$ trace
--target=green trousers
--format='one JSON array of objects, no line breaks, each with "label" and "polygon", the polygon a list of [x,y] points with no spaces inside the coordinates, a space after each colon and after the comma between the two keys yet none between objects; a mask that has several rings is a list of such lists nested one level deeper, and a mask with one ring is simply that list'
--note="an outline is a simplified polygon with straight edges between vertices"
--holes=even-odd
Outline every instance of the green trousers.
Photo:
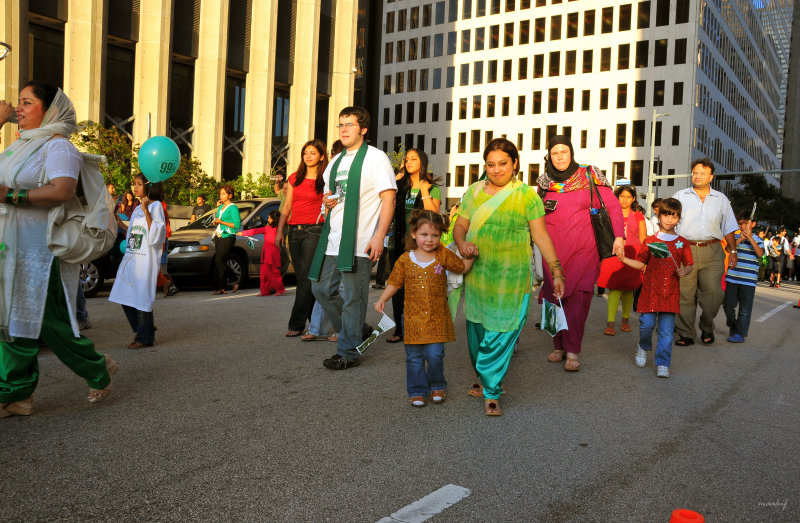
[{"label": "green trousers", "polygon": [[17,338],[12,342],[0,342],[0,403],[9,403],[25,399],[32,395],[38,382],[39,371],[37,358],[41,342],[45,343],[57,357],[75,373],[86,380],[91,389],[104,389],[110,382],[110,377],[106,368],[105,357],[96,352],[93,342],[85,337],[75,338],[72,329],[65,295],[61,281],[58,259],[54,259],[50,273],[47,296],[39,339]]}]

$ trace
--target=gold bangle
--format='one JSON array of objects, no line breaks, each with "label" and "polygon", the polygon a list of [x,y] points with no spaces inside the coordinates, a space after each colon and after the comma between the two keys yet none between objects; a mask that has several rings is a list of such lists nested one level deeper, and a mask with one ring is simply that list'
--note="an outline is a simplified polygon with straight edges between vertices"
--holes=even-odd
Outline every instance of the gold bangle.
[{"label": "gold bangle", "polygon": [[12,198],[11,200],[13,205],[17,205],[19,201],[19,189],[14,189],[12,194]]}]

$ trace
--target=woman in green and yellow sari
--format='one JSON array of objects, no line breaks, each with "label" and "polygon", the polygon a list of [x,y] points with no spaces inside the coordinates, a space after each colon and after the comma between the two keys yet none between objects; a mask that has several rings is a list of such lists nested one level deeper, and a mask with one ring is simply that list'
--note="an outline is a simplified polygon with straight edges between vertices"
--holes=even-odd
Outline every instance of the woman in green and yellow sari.
[{"label": "woman in green and yellow sari", "polygon": [[473,269],[466,275],[464,285],[465,311],[469,349],[473,367],[481,382],[468,391],[473,397],[483,395],[485,413],[490,416],[502,414],[498,400],[515,344],[525,323],[531,295],[531,238],[536,243],[554,275],[555,295],[560,295],[564,287],[563,272],[545,226],[543,204],[536,191],[516,178],[521,163],[515,144],[501,137],[489,142],[483,154],[486,163],[487,179],[472,184],[464,194],[453,233],[454,240],[463,258],[476,259]]}]

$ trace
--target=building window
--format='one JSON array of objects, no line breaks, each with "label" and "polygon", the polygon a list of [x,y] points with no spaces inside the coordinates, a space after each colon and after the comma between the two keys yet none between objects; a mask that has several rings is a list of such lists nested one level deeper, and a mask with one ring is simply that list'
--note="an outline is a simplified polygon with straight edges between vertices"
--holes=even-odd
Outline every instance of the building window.
[{"label": "building window", "polygon": [[656,122],[655,131],[655,139],[654,137],[655,146],[661,146],[662,134],[662,123],[664,122],[658,121]]},{"label": "building window", "polygon": [[673,105],[682,105],[683,101],[683,82],[675,82],[673,88]]},{"label": "building window", "polygon": [[581,143],[580,147],[584,149],[587,147],[588,133],[585,129],[581,131],[581,136],[580,143]]},{"label": "building window", "polygon": [[533,78],[543,78],[544,58],[544,54],[539,54],[534,56],[533,69]]},{"label": "building window", "polygon": [[518,95],[518,110],[517,114],[519,115],[523,115],[525,114],[525,110],[526,98],[524,95],[520,95],[519,97]]},{"label": "building window", "polygon": [[419,7],[414,7],[410,9],[410,29],[417,29],[419,26]]},{"label": "building window", "polygon": [[433,89],[440,89],[441,87],[441,68],[438,68],[433,70]]},{"label": "building window", "polygon": [[608,88],[604,88],[600,90],[600,108],[601,110],[608,109],[609,90]]},{"label": "building window", "polygon": [[665,101],[665,80],[659,80],[654,82],[653,101],[653,106],[663,106]]},{"label": "building window", "polygon": [[437,146],[437,138],[432,138],[431,141],[431,145],[430,149],[431,155],[435,155],[437,151],[436,152]]},{"label": "building window", "polygon": [[396,93],[403,93],[404,91],[404,83],[405,77],[404,72],[400,72],[396,73]]},{"label": "building window", "polygon": [[459,119],[463,120],[467,118],[467,98],[460,98],[459,101]]},{"label": "building window", "polygon": [[672,145],[675,146],[679,146],[680,144],[680,126],[673,126],[672,131]]},{"label": "building window", "polygon": [[549,140],[553,135],[554,137],[557,133],[558,134],[556,125],[548,125],[546,128],[545,140]]},{"label": "building window", "polygon": [[383,90],[384,94],[392,94],[392,80],[391,75],[385,75],[384,78],[384,88]]},{"label": "building window", "polygon": [[402,104],[395,104],[394,113],[394,124],[397,125],[401,125],[402,123]]},{"label": "building window", "polygon": [[637,12],[638,10],[637,23],[637,29],[644,29],[649,28],[650,24],[650,17],[651,1],[642,1],[638,3]]},{"label": "building window", "polygon": [[654,58],[654,66],[663,66],[667,65],[667,57],[668,39],[660,39],[655,41]]},{"label": "building window", "polygon": [[420,72],[419,91],[423,91],[428,89],[428,76],[429,70],[427,69],[421,69]]},{"label": "building window", "polygon": [[483,83],[483,62],[479,61],[474,63],[473,68],[473,84],[478,85]]},{"label": "building window", "polygon": [[536,151],[541,149],[541,128],[533,128],[532,131],[531,149]]},{"label": "building window", "polygon": [[690,11],[690,0],[676,0],[676,15],[675,24],[687,23],[689,21]]},{"label": "building window", "polygon": [[548,92],[548,113],[556,113],[558,110],[558,88],[550,88]]},{"label": "building window", "polygon": [[453,117],[453,102],[451,101],[446,103],[445,112],[445,120],[448,121],[452,121]]},{"label": "building window", "polygon": [[536,43],[545,42],[545,32],[546,18],[543,17],[535,19],[534,24],[534,42]]},{"label": "building window", "polygon": [[611,67],[611,47],[601,48],[601,59],[600,70],[604,72],[610,71]]},{"label": "building window", "polygon": [[561,15],[556,15],[551,17],[550,34],[550,41],[560,40],[562,31],[561,26]]},{"label": "building window", "polygon": [[582,111],[586,111],[590,110],[591,91],[589,90],[583,90],[582,92],[581,109]]},{"label": "building window", "polygon": [[443,24],[445,19],[445,1],[440,1],[435,4],[435,25]]},{"label": "building window", "polygon": [[389,64],[393,63],[393,42],[387,42],[385,45],[385,51],[384,62],[385,64]]},{"label": "building window", "polygon": [[510,60],[504,60],[503,63],[503,81],[509,81],[511,80],[512,72],[512,60],[508,59]]},{"label": "building window", "polygon": [[595,10],[588,10],[584,12],[584,29],[583,36],[590,36],[594,35],[595,31]]},{"label": "building window", "polygon": [[383,109],[383,125],[387,127],[390,123],[390,108],[387,107]]},{"label": "building window", "polygon": [[450,0],[448,5],[449,9],[448,16],[448,22],[453,22],[457,21],[458,17],[458,0]]},{"label": "building window", "polygon": [[640,147],[644,146],[645,126],[645,120],[634,120],[632,126],[632,147]]},{"label": "building window", "polygon": [[648,67],[649,41],[646,40],[637,42],[636,47],[636,68],[644,68]]},{"label": "building window", "polygon": [[613,30],[613,7],[606,7],[602,9],[601,20],[601,33],[604,34],[611,33]]},{"label": "building window", "polygon": [[471,30],[468,29],[461,32],[461,53],[470,52],[471,40]]},{"label": "building window", "polygon": [[498,65],[497,60],[491,60],[487,63],[489,64],[488,77],[488,83],[493,83],[497,82],[497,77]]},{"label": "building window", "polygon": [[404,31],[406,28],[406,11],[407,10],[404,9],[397,11],[397,25],[398,31]]},{"label": "building window", "polygon": [[601,129],[599,135],[599,147],[601,148],[605,148],[606,146],[606,131],[605,129]]},{"label": "building window", "polygon": [[564,92],[564,112],[572,112],[574,108],[574,88],[567,88]]},{"label": "building window", "polygon": [[529,44],[530,38],[530,20],[520,21],[520,26],[519,45],[525,45]]},{"label": "building window", "polygon": [[616,147],[625,147],[626,143],[626,135],[627,127],[625,123],[620,123],[622,124],[617,124],[616,129]]},{"label": "building window", "polygon": [[489,49],[495,49],[499,47],[499,25],[492,25],[489,30],[490,34],[490,42]]},{"label": "building window", "polygon": [[564,126],[562,129],[562,133],[560,133],[570,139],[572,138],[571,134],[572,128],[571,126]]},{"label": "building window", "polygon": [[570,75],[575,74],[576,70],[576,50],[572,50],[565,53],[565,74]]},{"label": "building window", "polygon": [[480,164],[470,164],[469,169],[469,184],[471,185],[477,182],[479,178],[480,174]]},{"label": "building window", "polygon": [[555,76],[559,76],[560,72],[560,51],[554,51],[550,52],[549,59],[549,76],[551,77]]},{"label": "building window", "polygon": [[413,102],[407,102],[406,107],[406,123],[414,123],[415,107],[415,103]]},{"label": "building window", "polygon": [[687,42],[686,38],[681,39],[676,39],[675,42],[674,60],[674,64],[686,64]]},{"label": "building window", "polygon": [[567,38],[576,38],[578,35],[579,13],[577,12],[567,14]]},{"label": "building window", "polygon": [[461,64],[460,69],[460,85],[465,86],[469,85],[469,64]]},{"label": "building window", "polygon": [[533,114],[541,114],[542,106],[542,91],[533,91],[533,100],[532,104],[533,108]]},{"label": "building window", "polygon": [[506,23],[504,29],[504,47],[514,46],[514,23],[512,22],[510,23]]},{"label": "building window", "polygon": [[509,116],[510,112],[510,98],[508,97],[503,97],[502,100],[501,116],[506,117],[504,116]]},{"label": "building window", "polygon": [[419,107],[418,117],[418,121],[421,123],[425,123],[427,119],[427,102],[420,102]]},{"label": "building window", "polygon": [[[521,150],[523,147],[523,133],[518,133],[517,137],[517,141],[516,145],[518,150]],[[519,176],[521,180],[521,171],[518,176]]]},{"label": "building window", "polygon": [[417,138],[417,149],[422,150],[426,149],[425,148],[425,135],[418,135]]},{"label": "building window", "polygon": [[443,55],[443,45],[444,39],[443,41],[444,35],[441,33],[434,35],[434,57],[439,57]]},{"label": "building window", "polygon": [[592,65],[593,59],[593,50],[583,50],[583,65],[582,72],[585,74],[592,72],[593,63]]},{"label": "building window", "polygon": [[418,43],[418,39],[416,38],[412,38],[414,39],[409,39],[409,60],[416,60],[417,58]]},{"label": "building window", "polygon": [[491,0],[491,14],[500,14],[501,0]]},{"label": "building window", "polygon": [[447,55],[455,55],[457,48],[457,35],[455,31],[448,32],[447,51]]},{"label": "building window", "polygon": [[396,61],[399,62],[404,62],[405,60],[405,40],[402,40],[397,42],[396,51]]},{"label": "building window", "polygon": [[473,108],[472,117],[476,119],[480,118],[481,110],[482,97],[479,95],[473,95]]},{"label": "building window", "polygon": [[465,167],[463,166],[457,166],[456,169],[456,186],[459,187],[465,186]]},{"label": "building window", "polygon": [[470,152],[475,153],[480,151],[480,130],[472,130],[470,134],[471,134]]},{"label": "building window", "polygon": [[476,17],[481,17],[486,15],[486,0],[477,0],[476,13]]},{"label": "building window", "polygon": [[416,70],[409,70],[408,73],[407,92],[414,92],[416,89]]},{"label": "building window", "polygon": [[487,97],[487,117],[494,117],[495,115],[495,97],[494,95],[490,95],[488,96]]},{"label": "building window", "polygon": [[645,107],[646,103],[646,80],[637,80],[635,84],[634,107]]},{"label": "building window", "polygon": [[618,23],[619,31],[626,31],[631,29],[632,5],[630,4],[626,4],[620,6]]},{"label": "building window", "polygon": [[472,15],[472,0],[463,0],[462,9],[462,19],[470,19]]},{"label": "building window", "polygon": [[612,162],[612,174],[613,180],[617,180],[623,178],[625,173],[625,162]]},{"label": "building window", "polygon": [[458,134],[458,153],[461,154],[466,153],[466,134],[467,133],[463,132]]},{"label": "building window", "polygon": [[425,4],[422,8],[422,22],[423,27],[429,27],[431,24],[431,4]]},{"label": "building window", "polygon": [[447,68],[446,73],[446,83],[445,87],[448,88],[452,88],[454,85],[455,68],[456,67],[452,66]]},{"label": "building window", "polygon": [[445,140],[445,154],[450,154],[451,150],[451,139],[450,137],[446,137]]},{"label": "building window", "polygon": [[420,58],[425,59],[430,58],[430,36],[422,36],[421,39],[421,45]]},{"label": "building window", "polygon": [[391,12],[387,12],[386,17],[386,27],[385,32],[388,33],[393,33],[394,31],[394,25],[395,13],[396,12],[392,11]]},{"label": "building window", "polygon": [[536,184],[539,176],[540,168],[540,164],[536,163],[537,164],[529,164],[528,181],[528,185],[532,186]]},{"label": "building window", "polygon": [[669,24],[670,4],[670,0],[657,0],[656,5],[656,26],[665,26]]},{"label": "building window", "polygon": [[506,12],[510,12],[515,10],[515,6],[516,0],[506,0],[506,9],[505,7]]},{"label": "building window", "polygon": [[440,107],[439,103],[434,103],[432,106],[432,113],[431,118],[432,122],[438,122],[439,120],[439,107]]},{"label": "building window", "polygon": [[484,50],[485,34],[485,28],[481,27],[482,28],[476,28],[475,33],[475,51],[479,51]]},{"label": "building window", "polygon": [[520,58],[518,65],[518,79],[523,80],[527,79],[528,71],[528,62],[527,58]]},{"label": "building window", "polygon": [[643,185],[643,180],[644,160],[631,160],[631,170],[630,174],[631,178],[631,184],[637,186]]},{"label": "building window", "polygon": [[627,104],[627,83],[618,84],[617,89],[617,108],[625,108]]},{"label": "building window", "polygon": [[630,44],[621,44],[618,49],[618,69],[621,70],[628,69],[630,60]]}]

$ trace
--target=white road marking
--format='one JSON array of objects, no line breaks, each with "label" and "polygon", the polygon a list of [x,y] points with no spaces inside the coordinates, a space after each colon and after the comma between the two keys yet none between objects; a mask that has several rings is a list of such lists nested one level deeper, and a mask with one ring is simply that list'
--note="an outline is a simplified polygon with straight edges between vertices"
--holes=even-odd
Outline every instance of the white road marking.
[{"label": "white road marking", "polygon": [[[260,295],[260,291],[257,291],[249,293],[242,293],[238,292],[235,294],[230,293],[230,292],[226,295],[222,295],[218,297],[201,300],[201,302],[208,302],[213,301],[234,299],[238,298],[256,296]],[[290,287],[286,287],[286,291],[293,290],[296,288],[292,286]]]},{"label": "white road marking", "polygon": [[756,322],[763,322],[771,317],[788,306],[792,305],[793,301],[788,301],[781,305],[776,307],[762,316],[757,319]]},{"label": "white road marking", "polygon": [[471,490],[452,484],[448,484],[415,502],[410,504],[389,516],[378,521],[378,523],[421,523],[427,520],[463,499],[467,497],[471,494]]}]

